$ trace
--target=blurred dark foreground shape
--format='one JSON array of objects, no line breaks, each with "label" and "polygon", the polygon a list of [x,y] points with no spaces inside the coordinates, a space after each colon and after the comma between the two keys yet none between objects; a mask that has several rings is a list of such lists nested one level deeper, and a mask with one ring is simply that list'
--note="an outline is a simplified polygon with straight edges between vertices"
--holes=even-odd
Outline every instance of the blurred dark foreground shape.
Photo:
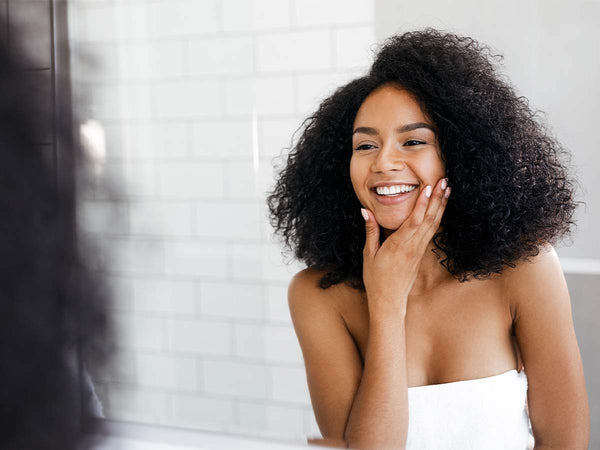
[{"label": "blurred dark foreground shape", "polygon": [[[85,369],[102,367],[108,360],[110,330],[105,309],[107,297],[103,280],[89,268],[90,259],[95,255],[77,232],[75,167],[83,167],[81,154],[72,133],[70,107],[67,96],[56,95],[60,81],[53,70],[48,76],[32,68],[31,60],[18,48],[28,39],[11,25],[9,31],[0,35],[0,378],[0,449],[26,449],[65,450],[88,447],[86,436],[94,430],[96,405],[93,401],[93,390]],[[48,80],[48,91],[39,88],[41,79]],[[6,24],[5,10],[0,10],[0,23]]]}]

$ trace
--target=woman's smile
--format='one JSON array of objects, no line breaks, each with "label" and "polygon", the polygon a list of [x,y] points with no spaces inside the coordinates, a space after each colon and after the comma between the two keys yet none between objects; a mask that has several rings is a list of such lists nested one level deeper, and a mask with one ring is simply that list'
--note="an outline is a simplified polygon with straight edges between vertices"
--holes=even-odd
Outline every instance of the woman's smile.
[{"label": "woman's smile", "polygon": [[377,187],[371,189],[371,194],[376,201],[385,206],[396,205],[405,201],[410,198],[417,196],[420,191],[417,185],[396,184],[394,185]]}]

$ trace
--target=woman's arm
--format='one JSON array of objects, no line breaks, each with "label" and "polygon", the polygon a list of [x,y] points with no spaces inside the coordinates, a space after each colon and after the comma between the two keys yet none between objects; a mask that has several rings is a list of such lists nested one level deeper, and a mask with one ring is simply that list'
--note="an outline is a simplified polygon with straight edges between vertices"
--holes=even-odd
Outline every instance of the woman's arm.
[{"label": "woman's arm", "polygon": [[369,335],[364,368],[356,345],[333,301],[336,290],[335,286],[324,291],[318,287],[319,273],[307,268],[293,278],[288,290],[288,302],[294,326],[303,354],[311,400],[316,420],[324,439],[310,439],[309,443],[338,447],[373,448],[380,444],[388,445],[394,441],[400,449],[405,439],[406,430],[400,424],[406,424],[407,392],[403,316],[370,317]]},{"label": "woman's arm", "polygon": [[408,397],[405,334],[405,310],[403,311],[391,311],[387,314],[370,314],[368,344],[365,356],[364,370],[358,391],[354,400],[345,433],[345,438],[350,448],[404,448],[408,429]]},{"label": "woman's arm", "polygon": [[548,245],[530,262],[520,262],[515,269],[509,269],[506,274],[506,292],[511,305],[516,336],[528,381],[528,405],[536,449],[553,448],[588,449],[590,427],[588,402],[582,363],[573,325],[569,294],[556,252]]},{"label": "woman's arm", "polygon": [[312,269],[305,269],[294,276],[288,288],[288,303],[292,320],[299,343],[302,350],[308,386],[315,418],[324,439],[310,439],[309,443],[346,448],[344,433],[352,404],[361,378],[362,368],[361,357],[354,341],[346,326],[343,318],[335,306],[335,297],[338,287],[334,286],[324,290],[319,287],[318,282],[322,274]]},{"label": "woman's arm", "polygon": [[288,302],[294,326],[303,354],[311,400],[316,420],[324,439],[308,441],[315,444],[340,447],[363,448],[376,447],[378,443],[388,445],[394,441],[400,449],[405,439],[406,431],[402,424],[407,424],[406,409],[407,399],[406,362],[404,339],[404,315],[394,315],[370,317],[369,335],[364,368],[357,348],[340,314],[333,305],[334,286],[325,291],[318,287],[319,272],[307,269],[294,276],[288,291]]}]

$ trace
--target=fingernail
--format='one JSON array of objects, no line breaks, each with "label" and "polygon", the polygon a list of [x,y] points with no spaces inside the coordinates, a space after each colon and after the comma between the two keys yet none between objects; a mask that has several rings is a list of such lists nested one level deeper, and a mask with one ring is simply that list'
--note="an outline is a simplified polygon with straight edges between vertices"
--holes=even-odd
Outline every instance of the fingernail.
[{"label": "fingernail", "polygon": [[450,196],[451,188],[452,187],[448,187],[445,192],[444,197],[447,198]]},{"label": "fingernail", "polygon": [[366,210],[362,208],[361,209],[361,213],[365,221],[368,221],[369,217],[369,216]]},{"label": "fingernail", "polygon": [[447,185],[447,178],[444,178],[441,183],[441,190],[442,190],[446,189]]},{"label": "fingernail", "polygon": [[431,195],[432,189],[432,187],[428,185],[425,190],[425,194],[428,199]]}]

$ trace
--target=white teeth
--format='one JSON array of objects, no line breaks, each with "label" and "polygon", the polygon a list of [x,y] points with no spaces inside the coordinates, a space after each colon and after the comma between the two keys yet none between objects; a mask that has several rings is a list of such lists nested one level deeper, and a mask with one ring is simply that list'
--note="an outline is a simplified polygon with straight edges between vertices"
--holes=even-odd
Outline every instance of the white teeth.
[{"label": "white teeth", "polygon": [[377,187],[376,190],[377,194],[382,195],[395,195],[399,193],[403,193],[412,191],[418,186],[410,185],[392,185],[394,186]]}]

